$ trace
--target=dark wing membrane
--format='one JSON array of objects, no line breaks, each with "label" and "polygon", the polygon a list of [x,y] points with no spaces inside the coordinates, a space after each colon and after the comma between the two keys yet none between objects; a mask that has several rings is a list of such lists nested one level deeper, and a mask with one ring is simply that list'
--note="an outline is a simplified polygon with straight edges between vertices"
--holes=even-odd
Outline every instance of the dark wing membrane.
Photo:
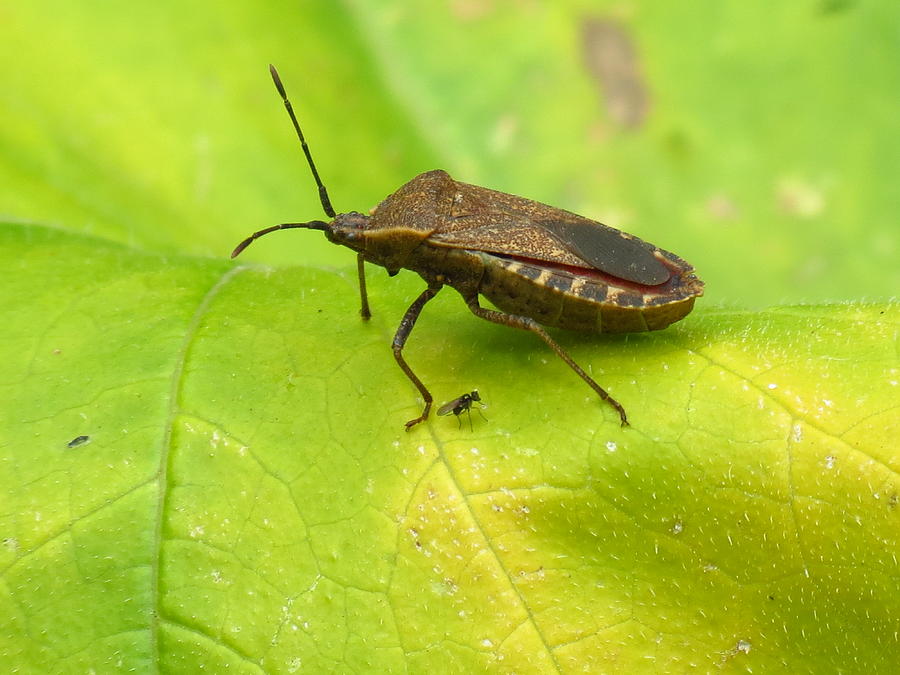
[{"label": "dark wing membrane", "polygon": [[654,248],[641,240],[598,223],[580,220],[559,220],[545,221],[538,223],[556,236],[564,246],[597,269],[618,278],[644,285],[653,286],[663,283],[670,278],[672,272],[653,254]]}]

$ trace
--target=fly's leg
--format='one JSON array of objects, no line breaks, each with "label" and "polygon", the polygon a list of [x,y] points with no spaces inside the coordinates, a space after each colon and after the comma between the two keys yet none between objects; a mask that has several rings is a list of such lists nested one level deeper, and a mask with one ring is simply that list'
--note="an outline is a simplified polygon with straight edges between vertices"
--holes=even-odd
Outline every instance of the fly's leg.
[{"label": "fly's leg", "polygon": [[425,304],[435,296],[442,286],[430,286],[417,297],[405,314],[394,337],[392,345],[394,356],[399,366],[416,387],[422,396],[425,402],[424,408],[420,416],[405,423],[407,430],[428,418],[432,404],[433,398],[428,390],[407,364],[402,355],[403,348]]},{"label": "fly's leg", "polygon": [[501,312],[480,307],[477,296],[467,300],[467,305],[476,316],[498,324],[531,331],[537,335],[588,384],[601,398],[609,403],[619,414],[622,426],[628,425],[626,414],[621,404],[613,398],[601,387],[559,346],[539,324],[530,318]]},{"label": "fly's leg", "polygon": [[485,406],[483,405],[479,405],[478,409],[477,407],[476,409],[479,414],[486,423],[488,421],[486,417],[483,413],[481,409]]}]

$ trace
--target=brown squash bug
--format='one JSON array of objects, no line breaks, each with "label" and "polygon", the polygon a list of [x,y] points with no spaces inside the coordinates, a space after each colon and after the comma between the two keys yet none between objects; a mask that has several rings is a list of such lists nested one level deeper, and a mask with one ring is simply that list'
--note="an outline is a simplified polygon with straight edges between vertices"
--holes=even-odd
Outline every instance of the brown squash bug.
[{"label": "brown squash bug", "polygon": [[[408,430],[428,417],[434,398],[403,358],[403,348],[425,304],[446,284],[459,292],[474,315],[492,322],[530,331],[538,336],[600,396],[617,410],[622,426],[628,424],[625,409],[591,378],[545,331],[542,325],[589,332],[623,333],[663,329],[689,313],[704,287],[686,261],[643,240],[582,216],[517,196],[455,181],[443,169],[421,173],[384,200],[367,215],[351,212],[336,215],[276,69],[270,65],[270,73],[293,124],[317,186],[322,207],[332,222],[284,223],[255,232],[233,249],[232,258],[240,254],[253,240],[277,230],[297,228],[321,230],[331,242],[356,250],[362,318],[370,318],[365,279],[365,261],[385,267],[391,276],[406,268],[419,274],[428,285],[407,310],[394,336],[392,347],[397,363],[425,400],[421,415],[405,423]],[[479,294],[487,298],[498,310],[480,307]]]},{"label": "brown squash bug", "polygon": [[484,407],[479,393],[476,389],[469,393],[465,393],[458,397],[444,404],[437,410],[437,414],[442,416],[452,414],[456,415],[459,426],[461,427],[461,423],[459,417],[464,412],[468,414],[470,425],[470,429],[472,429],[471,413],[473,402],[477,402],[481,405],[475,409],[485,418],[480,409]]}]

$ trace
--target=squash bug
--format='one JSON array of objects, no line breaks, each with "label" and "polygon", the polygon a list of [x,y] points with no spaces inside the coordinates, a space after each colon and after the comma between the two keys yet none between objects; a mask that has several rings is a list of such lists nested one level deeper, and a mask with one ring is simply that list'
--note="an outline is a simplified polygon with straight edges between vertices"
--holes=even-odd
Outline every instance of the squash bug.
[{"label": "squash bug", "polygon": [[[422,414],[406,423],[407,430],[428,418],[433,396],[403,358],[403,348],[423,308],[446,284],[459,292],[472,314],[495,323],[530,331],[542,339],[577,375],[618,412],[622,426],[628,424],[625,409],[590,377],[546,331],[543,326],[591,332],[624,333],[663,329],[689,313],[704,287],[686,261],[636,237],[570,212],[509,194],[456,181],[444,170],[431,170],[414,177],[366,215],[357,212],[335,213],[277,71],[270,65],[270,73],[294,127],[319,192],[322,208],[331,221],[285,223],[266,228],[249,236],[233,250],[232,259],[258,238],[276,230],[297,228],[323,231],[328,240],[356,251],[362,318],[370,318],[364,263],[380,264],[392,277],[404,268],[418,273],[428,286],[409,306],[393,338],[392,349],[398,365],[424,398]],[[497,309],[482,308],[478,295],[486,297]]]},{"label": "squash bug", "polygon": [[454,414],[457,418],[458,423],[461,428],[461,423],[459,419],[460,415],[464,412],[468,414],[470,425],[470,429],[472,429],[471,412],[473,402],[477,402],[481,405],[475,409],[485,418],[480,409],[484,407],[479,393],[476,389],[469,393],[465,393],[458,397],[442,405],[437,411],[437,415],[445,415]]}]

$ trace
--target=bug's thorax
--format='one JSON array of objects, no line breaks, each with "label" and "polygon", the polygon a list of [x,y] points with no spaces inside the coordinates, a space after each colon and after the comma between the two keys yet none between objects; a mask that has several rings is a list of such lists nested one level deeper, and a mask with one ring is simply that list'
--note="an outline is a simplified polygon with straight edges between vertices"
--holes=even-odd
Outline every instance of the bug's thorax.
[{"label": "bug's thorax", "polygon": [[368,215],[352,212],[337,215],[326,232],[330,241],[346,246],[364,255],[366,261],[386,267],[392,273],[404,268],[415,268],[410,259],[413,251],[441,225],[436,215],[449,210],[449,205],[442,204],[447,198],[447,185],[454,182],[444,171],[432,171],[417,176],[381,202]]}]

